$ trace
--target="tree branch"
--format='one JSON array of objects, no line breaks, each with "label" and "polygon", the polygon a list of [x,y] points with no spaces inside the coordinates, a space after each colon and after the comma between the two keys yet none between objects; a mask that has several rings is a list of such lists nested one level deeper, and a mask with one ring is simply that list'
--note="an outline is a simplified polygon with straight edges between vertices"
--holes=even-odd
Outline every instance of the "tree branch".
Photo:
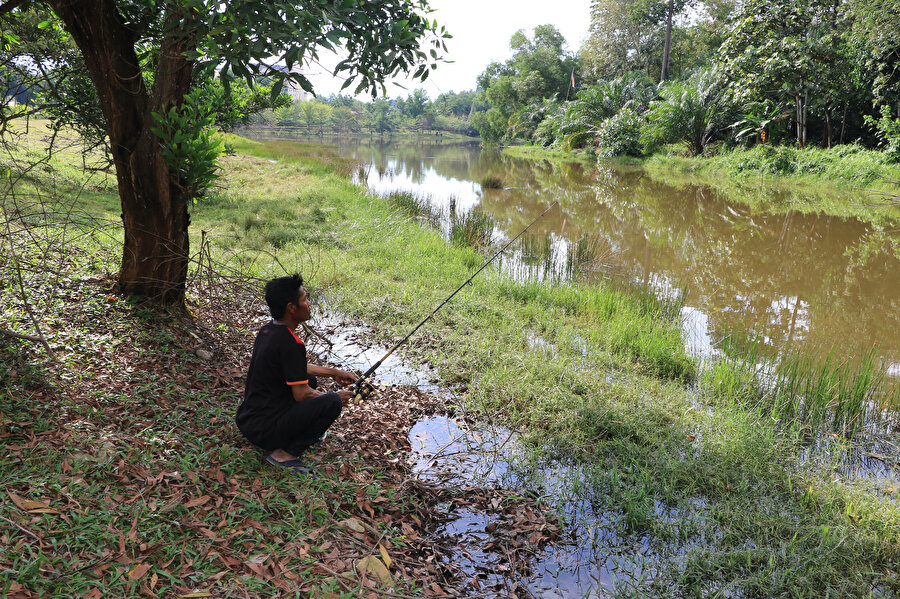
[{"label": "tree branch", "polygon": [[34,336],[21,333],[18,333],[2,327],[0,327],[0,334],[29,341],[46,343],[45,339],[39,336]]},{"label": "tree branch", "polygon": [[4,4],[0,4],[0,15],[2,15],[10,12],[16,8],[27,2],[29,0],[10,0]]}]

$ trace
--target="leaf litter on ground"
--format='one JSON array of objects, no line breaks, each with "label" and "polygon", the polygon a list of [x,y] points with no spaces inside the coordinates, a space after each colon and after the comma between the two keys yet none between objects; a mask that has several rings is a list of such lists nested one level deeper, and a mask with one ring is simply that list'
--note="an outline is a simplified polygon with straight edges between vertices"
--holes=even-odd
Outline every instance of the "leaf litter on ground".
[{"label": "leaf litter on ground", "polygon": [[[115,296],[108,277],[72,277],[67,294],[77,293],[81,301],[52,316],[60,362],[50,366],[38,349],[16,340],[0,339],[0,356],[10,367],[0,389],[0,437],[5,455],[0,479],[10,501],[0,504],[0,569],[6,596],[27,599],[57,594],[92,597],[133,595],[194,597],[211,596],[265,597],[343,593],[384,595],[465,596],[473,590],[454,563],[454,541],[433,534],[442,521],[441,504],[472,505],[496,514],[487,550],[510,559],[510,567],[525,573],[535,548],[556,538],[559,526],[533,500],[498,489],[438,487],[415,478],[405,457],[410,451],[408,432],[417,419],[448,409],[443,400],[410,386],[382,386],[372,400],[345,408],[324,446],[304,457],[317,476],[301,477],[268,468],[261,454],[247,443],[232,424],[261,308],[253,299],[192,303],[187,314],[166,314]],[[199,349],[213,354],[210,359],[198,358]]]}]

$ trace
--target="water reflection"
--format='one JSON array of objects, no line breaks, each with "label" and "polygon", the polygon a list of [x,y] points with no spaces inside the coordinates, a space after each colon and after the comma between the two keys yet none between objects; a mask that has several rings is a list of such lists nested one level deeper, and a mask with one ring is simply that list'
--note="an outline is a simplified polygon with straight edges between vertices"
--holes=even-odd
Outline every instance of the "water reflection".
[{"label": "water reflection", "polygon": [[[439,206],[448,206],[452,197],[461,211],[478,206],[494,218],[501,233],[512,237],[555,200],[563,209],[551,212],[531,229],[531,237],[503,262],[503,269],[522,278],[559,277],[575,269],[588,279],[615,278],[649,284],[657,279],[686,291],[690,313],[704,315],[713,338],[720,338],[725,331],[748,331],[775,348],[802,342],[807,350],[826,352],[836,346],[846,352],[875,345],[892,373],[900,362],[900,263],[895,248],[900,247],[900,235],[853,219],[795,212],[775,212],[730,202],[714,189],[683,183],[671,185],[652,179],[638,169],[599,168],[578,163],[559,164],[510,158],[470,143],[391,143],[357,139],[340,141],[341,150],[368,165],[367,184],[378,193],[400,188],[423,193]],[[506,189],[482,189],[478,182],[488,175],[500,176]],[[783,199],[772,192],[770,199],[776,207]]]},{"label": "water reflection", "polygon": [[437,416],[422,419],[409,433],[413,473],[419,477],[443,485],[465,487],[472,485],[539,492],[568,521],[566,540],[550,544],[535,553],[527,576],[500,566],[506,557],[488,549],[492,536],[486,532],[496,520],[491,511],[444,505],[444,523],[436,532],[437,536],[451,540],[458,549],[452,559],[467,580],[479,580],[479,587],[486,597],[523,596],[520,589],[528,589],[524,596],[544,597],[606,597],[613,593],[631,593],[637,596],[654,596],[653,583],[677,571],[694,551],[716,551],[715,541],[704,528],[708,505],[697,497],[682,510],[655,501],[652,516],[658,521],[683,531],[678,541],[657,539],[648,534],[623,534],[621,510],[609,505],[605,492],[582,482],[595,476],[590,467],[551,462],[528,466],[527,452],[515,433],[507,429],[470,426],[453,418]]}]

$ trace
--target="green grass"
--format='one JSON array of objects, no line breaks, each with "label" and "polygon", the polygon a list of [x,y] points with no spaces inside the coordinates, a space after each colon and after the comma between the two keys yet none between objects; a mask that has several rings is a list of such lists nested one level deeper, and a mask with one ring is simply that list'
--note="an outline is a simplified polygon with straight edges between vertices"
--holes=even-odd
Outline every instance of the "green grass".
[{"label": "green grass", "polygon": [[503,153],[513,157],[566,162],[595,162],[597,157],[584,150],[572,152],[547,148],[539,146],[516,145],[503,148]]},{"label": "green grass", "polygon": [[814,358],[796,349],[772,357],[762,350],[763,344],[757,341],[749,341],[728,349],[723,357],[704,370],[698,384],[699,389],[710,398],[757,412],[761,418],[769,420],[783,432],[799,439],[813,442],[834,435],[847,442],[867,444],[882,437],[886,426],[896,422],[900,407],[900,385],[885,376],[884,367],[877,358],[873,347],[857,356],[840,356],[834,351],[824,358]]},{"label": "green grass", "polygon": [[655,155],[647,161],[651,164],[660,164],[676,170],[711,174],[715,172],[732,176],[750,176],[759,177],[780,176],[807,182],[827,183],[839,187],[863,188],[884,186],[890,180],[897,180],[900,176],[900,165],[891,163],[883,151],[868,150],[856,144],[839,145],[829,149],[810,147],[801,150],[792,146],[778,146],[761,144],[749,149],[736,148],[722,151],[709,157],[689,158],[678,155],[677,148]]},{"label": "green grass", "polygon": [[[578,283],[516,282],[489,268],[460,293],[401,352],[408,361],[428,360],[445,384],[457,391],[464,414],[503,422],[523,432],[540,462],[553,457],[583,465],[587,487],[623,542],[621,552],[648,538],[657,543],[706,539],[677,560],[658,564],[659,577],[639,590],[646,596],[850,597],[891,596],[900,591],[896,565],[900,559],[900,511],[890,484],[835,478],[830,462],[820,469],[800,460],[803,439],[746,401],[747,373],[720,370],[699,380],[704,396],[694,392],[698,366],[685,354],[678,321],[679,301],[661,301],[646,290],[621,290]],[[180,361],[197,366],[196,358],[179,350],[183,337],[168,338],[152,326],[141,326],[122,301],[82,291],[77,307],[86,311],[80,322],[96,321],[90,310],[122,310],[120,328],[100,334],[102,344],[133,348],[146,356],[147,369],[126,374],[112,362],[96,366],[119,383],[117,392],[66,405],[86,423],[73,443],[79,447],[125,428],[130,436],[116,442],[127,462],[69,464],[84,470],[85,489],[74,483],[50,447],[3,459],[0,484],[6,488],[61,489],[92,507],[71,524],[47,520],[45,526],[59,526],[73,548],[117,546],[136,518],[160,561],[174,559],[179,568],[194,559],[193,576],[203,580],[217,567],[210,558],[190,553],[203,539],[197,528],[186,530],[149,510],[150,501],[169,501],[179,485],[164,478],[132,503],[104,500],[105,487],[115,488],[151,455],[161,460],[153,471],[191,473],[232,504],[235,557],[278,551],[278,540],[294,539],[321,525],[326,512],[342,518],[368,484],[340,477],[298,488],[271,475],[254,491],[251,457],[235,450],[238,440],[233,431],[210,438],[185,430],[181,423],[224,425],[239,392],[238,380],[186,394],[187,385],[169,372]],[[448,243],[437,230],[416,220],[417,199],[388,200],[368,196],[345,178],[354,166],[323,149],[300,145],[255,143],[232,139],[240,155],[224,159],[219,191],[192,208],[192,248],[205,230],[215,259],[262,278],[298,269],[307,278],[313,298],[324,298],[331,308],[374,325],[371,342],[399,340],[479,266],[484,256],[469,244]],[[21,437],[29,430],[52,431],[58,405],[18,400],[32,388],[19,380],[51,380],[57,371],[15,342],[6,346],[3,365],[18,377],[1,391],[5,429]],[[99,580],[91,571],[61,581],[39,570],[66,552],[30,554],[20,547],[14,557],[19,578],[53,593],[64,583],[80,590]],[[254,576],[227,576],[219,589],[246,589],[252,597],[273,593],[271,584]],[[110,189],[103,195],[77,199],[82,210],[106,214],[115,203]],[[224,479],[239,478],[242,487],[233,497],[217,486],[209,464],[229,468]],[[134,593],[124,564],[106,579],[112,594]],[[87,325],[71,327],[70,314],[48,309],[48,323],[82,336]],[[247,522],[278,519],[274,533],[264,536]],[[198,527],[211,527],[213,515],[196,513]],[[682,517],[662,518],[658,506],[677,511]],[[310,553],[300,572],[310,572],[317,554]],[[15,518],[14,507],[5,504],[0,515]],[[289,521],[272,517],[290,505]],[[181,588],[177,580],[166,580],[166,592]],[[153,409],[162,396],[170,409]],[[319,509],[326,496],[338,500]]]},{"label": "green grass", "polygon": [[801,212],[822,212],[832,215],[858,218],[883,226],[894,226],[900,218],[900,204],[897,200],[900,165],[885,162],[884,153],[865,149],[855,145],[838,146],[832,149],[808,148],[801,150],[792,147],[760,145],[748,150],[738,149],[724,151],[711,157],[685,158],[674,147],[642,161],[643,169],[652,177],[673,184],[707,185],[724,194],[727,199],[743,203],[769,211],[797,210]]}]

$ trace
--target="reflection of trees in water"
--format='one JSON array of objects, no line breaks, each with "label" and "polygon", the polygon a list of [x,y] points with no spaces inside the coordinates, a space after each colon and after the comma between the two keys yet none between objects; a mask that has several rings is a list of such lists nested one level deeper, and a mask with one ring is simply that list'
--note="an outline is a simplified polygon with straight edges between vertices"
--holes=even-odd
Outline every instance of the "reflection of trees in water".
[{"label": "reflection of trees in water", "polygon": [[404,173],[415,183],[421,183],[426,172],[432,169],[438,174],[447,178],[468,179],[478,154],[472,150],[473,142],[452,143],[424,140],[401,143],[374,140],[354,139],[342,144],[343,150],[361,162],[372,164],[378,169],[386,169],[391,165],[399,173]]},{"label": "reflection of trees in water", "polygon": [[[900,245],[897,234],[887,234],[856,221],[785,211],[779,214],[725,201],[721,192],[681,180],[672,185],[658,175],[652,180],[640,170],[511,158],[470,144],[436,143],[430,141],[391,143],[355,138],[342,147],[358,159],[387,169],[388,164],[419,178],[431,168],[442,177],[479,182],[487,175],[501,176],[507,189],[481,191],[481,204],[507,236],[515,235],[555,200],[562,208],[549,213],[529,230],[536,237],[525,250],[535,271],[572,267],[580,252],[587,263],[591,256],[604,255],[622,275],[650,282],[651,274],[688,289],[688,303],[708,313],[716,330],[755,330],[769,336],[778,346],[791,339],[824,346],[861,346],[878,341],[882,352],[900,362],[900,340],[894,332],[900,329],[900,259],[890,244]],[[540,237],[554,240],[540,243]]]},{"label": "reflection of trees in water", "polygon": [[887,247],[888,239],[878,252],[867,246],[862,268],[852,257],[871,241],[870,229],[858,221],[789,212],[782,214],[757,213],[746,206],[722,201],[714,190],[690,185],[675,187],[642,176],[638,171],[620,173],[607,168],[588,173],[540,162],[531,169],[521,161],[510,161],[504,166],[507,185],[517,188],[483,195],[483,205],[510,235],[529,222],[549,201],[560,200],[565,215],[546,219],[534,228],[546,234],[559,233],[562,217],[567,221],[565,236],[573,243],[592,233],[603,238],[620,268],[648,282],[651,274],[661,275],[689,290],[688,302],[709,313],[719,331],[725,327],[756,331],[769,336],[776,345],[803,339],[826,348],[837,344],[862,347],[878,340],[882,351],[895,357],[900,355],[900,341],[890,335],[900,328],[900,262]]}]

